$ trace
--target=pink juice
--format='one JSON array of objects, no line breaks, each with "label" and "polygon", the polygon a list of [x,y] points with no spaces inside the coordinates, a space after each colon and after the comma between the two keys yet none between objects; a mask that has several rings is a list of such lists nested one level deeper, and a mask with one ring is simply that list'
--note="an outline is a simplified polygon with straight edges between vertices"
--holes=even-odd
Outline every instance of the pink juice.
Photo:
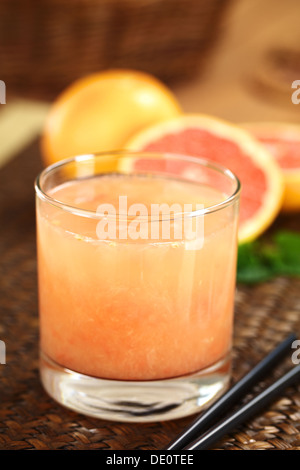
[{"label": "pink juice", "polygon": [[[38,202],[37,208],[38,258],[41,346],[44,354],[61,366],[86,375],[107,379],[143,381],[177,377],[198,372],[223,359],[229,354],[231,348],[236,267],[237,221],[232,215],[232,206],[205,215],[202,234],[203,242],[200,247],[185,237],[177,240],[172,231],[168,240],[160,235],[158,239],[136,238],[119,239],[120,225],[116,229],[117,239],[106,239],[99,237],[99,218],[76,215],[57,206]],[[226,199],[225,195],[210,186],[161,177],[105,175],[92,177],[60,185],[50,191],[51,197],[67,205],[88,211],[96,211],[100,204],[110,204],[118,209],[121,196],[127,196],[127,206],[141,202],[150,211],[151,204],[185,204],[210,206]]]}]

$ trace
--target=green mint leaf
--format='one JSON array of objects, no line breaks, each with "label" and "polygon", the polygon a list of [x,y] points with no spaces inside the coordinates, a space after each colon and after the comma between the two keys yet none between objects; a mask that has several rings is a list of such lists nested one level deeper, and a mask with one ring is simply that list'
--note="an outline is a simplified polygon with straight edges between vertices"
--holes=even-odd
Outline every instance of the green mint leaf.
[{"label": "green mint leaf", "polygon": [[277,276],[300,276],[300,233],[284,230],[276,232],[270,239],[260,239],[253,242],[241,245],[238,250],[237,277],[237,282],[250,284],[267,281]]},{"label": "green mint leaf", "polygon": [[239,248],[238,255],[237,278],[238,282],[247,283],[251,283],[262,282],[271,279],[273,276],[273,272],[272,268],[266,260],[262,257],[260,244],[256,242],[242,245]]}]

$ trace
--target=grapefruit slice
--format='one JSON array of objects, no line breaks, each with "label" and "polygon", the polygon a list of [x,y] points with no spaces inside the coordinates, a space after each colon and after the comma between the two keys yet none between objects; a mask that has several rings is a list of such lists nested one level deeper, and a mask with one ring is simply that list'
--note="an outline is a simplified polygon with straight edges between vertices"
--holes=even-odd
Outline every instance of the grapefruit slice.
[{"label": "grapefruit slice", "polygon": [[242,186],[240,211],[239,242],[243,243],[253,240],[263,233],[273,222],[281,207],[284,187],[282,174],[278,165],[266,149],[246,131],[237,126],[214,117],[200,114],[185,114],[157,124],[143,130],[132,138],[125,147],[132,150],[175,153],[205,158],[229,168],[239,179]]},{"label": "grapefruit slice", "polygon": [[285,183],[285,190],[282,207],[283,211],[300,211],[300,125],[280,122],[257,122],[243,124],[244,128],[249,131],[263,144],[276,160],[282,171]]}]

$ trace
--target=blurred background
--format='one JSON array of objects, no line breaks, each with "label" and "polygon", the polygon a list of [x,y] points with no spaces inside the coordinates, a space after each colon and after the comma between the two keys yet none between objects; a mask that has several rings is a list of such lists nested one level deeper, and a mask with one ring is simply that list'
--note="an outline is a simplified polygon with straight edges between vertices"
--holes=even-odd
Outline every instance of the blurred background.
[{"label": "blurred background", "polygon": [[146,71],[165,82],[175,93],[184,111],[209,113],[234,121],[271,120],[300,122],[300,107],[291,102],[291,83],[300,77],[300,0],[72,0],[0,0],[0,79],[6,83],[6,105],[0,105],[0,117],[1,161],[5,161],[38,132],[42,124],[49,105],[62,90],[76,79],[90,73],[112,68],[128,68]]},{"label": "blurred background", "polygon": [[[137,432],[127,427],[112,427],[66,414],[43,394],[38,375],[38,327],[34,179],[42,167],[40,139],[51,105],[59,94],[75,80],[89,74],[115,68],[135,69],[152,74],[173,91],[183,111],[210,114],[236,123],[248,121],[274,121],[300,123],[300,105],[292,102],[292,82],[300,79],[300,0],[0,0],[0,79],[6,83],[6,103],[0,105],[0,337],[7,345],[7,366],[1,368],[0,447],[9,449],[102,448],[138,448],[146,443],[155,447],[180,432],[174,423],[168,427],[139,427]],[[268,283],[237,292],[237,307],[240,321],[236,345],[236,372],[242,375],[274,341],[279,341],[282,332],[299,331],[300,292],[299,280],[280,278]],[[292,446],[299,446],[299,395],[295,394],[283,397],[277,410],[267,413],[250,426],[248,444],[246,431],[232,437],[229,448],[269,448],[288,449]],[[85,100],[80,112],[69,113],[87,124],[88,132],[81,134],[90,142],[90,129],[99,139],[99,116],[89,112],[92,106]],[[280,220],[278,226],[299,231],[299,212]],[[63,136],[66,145],[78,137],[72,122]],[[125,124],[137,114],[127,105],[119,121]],[[114,103],[109,123],[116,123],[115,109],[122,108]],[[293,267],[297,262],[297,249],[292,246]],[[296,184],[299,188],[300,170],[296,167]],[[108,120],[106,111],[101,113],[106,125]],[[257,347],[249,349],[249,342]]]}]

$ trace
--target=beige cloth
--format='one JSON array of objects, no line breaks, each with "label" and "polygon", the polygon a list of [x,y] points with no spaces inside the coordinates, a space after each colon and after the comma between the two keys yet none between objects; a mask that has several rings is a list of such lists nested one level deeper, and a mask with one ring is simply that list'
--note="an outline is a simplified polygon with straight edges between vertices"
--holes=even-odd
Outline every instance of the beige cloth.
[{"label": "beige cloth", "polygon": [[0,104],[0,167],[16,155],[35,138],[38,136],[42,128],[49,106],[48,104],[22,100],[14,100],[11,102],[7,101],[7,104]]}]

